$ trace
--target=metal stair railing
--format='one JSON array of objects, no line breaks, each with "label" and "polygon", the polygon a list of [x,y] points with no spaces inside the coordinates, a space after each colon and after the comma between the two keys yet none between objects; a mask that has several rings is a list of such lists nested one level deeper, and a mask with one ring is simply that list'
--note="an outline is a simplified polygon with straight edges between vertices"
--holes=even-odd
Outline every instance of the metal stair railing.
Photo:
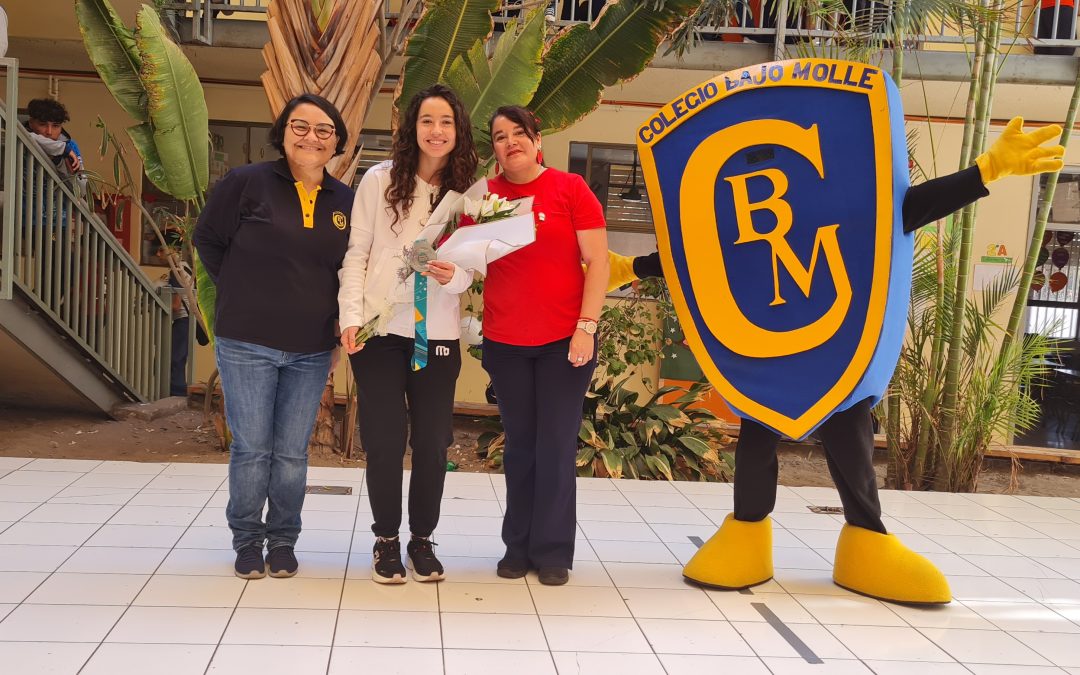
[{"label": "metal stair railing", "polygon": [[0,105],[0,124],[3,130],[3,221],[0,243],[0,300],[11,300],[17,293],[47,318],[134,399],[148,401],[168,396],[171,334],[171,308],[88,204],[67,185],[27,130],[17,121],[16,109],[7,102],[17,101],[18,61],[5,57],[0,63],[7,76],[6,98]]}]

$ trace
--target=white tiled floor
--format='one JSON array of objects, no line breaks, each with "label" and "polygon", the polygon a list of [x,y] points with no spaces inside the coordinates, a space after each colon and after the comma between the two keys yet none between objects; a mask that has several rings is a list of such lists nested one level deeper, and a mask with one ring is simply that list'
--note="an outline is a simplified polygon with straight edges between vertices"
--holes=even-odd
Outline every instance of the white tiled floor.
[{"label": "white tiled floor", "polygon": [[883,492],[888,527],[947,571],[956,598],[950,606],[928,609],[890,605],[852,594],[830,583],[830,569],[841,517],[812,514],[806,506],[839,504],[834,489],[781,487],[775,517],[775,581],[742,593],[707,591],[683,583],[680,566],[696,549],[690,537],[707,539],[732,506],[731,485],[579,479],[577,562],[567,587],[544,587],[532,573],[522,581],[495,577],[505,486],[502,475],[448,474],[438,541],[449,579],[442,583],[384,587],[370,582],[370,516],[361,470],[318,468],[309,472],[309,483],[354,487],[351,496],[310,495],[298,550],[302,573],[294,579],[240,580],[231,575],[230,535],[224,521],[226,466],[0,458],[0,672],[12,675],[47,673],[93,674],[318,673],[572,674],[856,673],[941,675],[1051,673],[1080,675],[1080,499]]}]

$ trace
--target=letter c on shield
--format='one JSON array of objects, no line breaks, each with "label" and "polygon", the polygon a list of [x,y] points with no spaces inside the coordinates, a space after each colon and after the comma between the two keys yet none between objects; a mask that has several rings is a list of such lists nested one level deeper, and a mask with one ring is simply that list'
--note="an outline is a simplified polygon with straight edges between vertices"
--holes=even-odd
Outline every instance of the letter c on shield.
[{"label": "letter c on shield", "polygon": [[[835,300],[823,315],[809,324],[787,331],[770,330],[753,323],[740,308],[732,292],[718,233],[715,204],[716,180],[719,171],[732,156],[750,146],[769,144],[790,148],[809,160],[822,178],[824,173],[817,127],[803,128],[793,123],[780,120],[754,120],[733,125],[712,134],[697,147],[688,160],[680,188],[680,222],[684,224],[683,241],[686,262],[693,288],[709,290],[696,295],[696,301],[706,325],[724,328],[711,331],[725,347],[740,355],[761,358],[786,356],[818,347],[832,337],[843,323],[851,304],[852,290],[836,238],[836,224],[820,228],[815,239],[813,258],[808,269],[803,267],[782,235],[756,233],[749,222],[747,206],[739,207],[741,240],[755,239],[767,242],[772,248],[772,277],[776,278],[778,264],[782,264],[795,278],[802,290],[809,295],[809,278],[817,261],[819,249],[824,252],[836,290]],[[790,209],[782,199],[782,191],[778,189],[772,198],[749,208],[766,208],[775,212],[781,204],[790,213]]]}]

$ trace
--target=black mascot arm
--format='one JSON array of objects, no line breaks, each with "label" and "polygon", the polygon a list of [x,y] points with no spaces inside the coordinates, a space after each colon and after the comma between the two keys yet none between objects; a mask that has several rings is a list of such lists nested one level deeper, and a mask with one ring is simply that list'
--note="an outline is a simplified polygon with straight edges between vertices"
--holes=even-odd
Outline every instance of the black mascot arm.
[{"label": "black mascot arm", "polygon": [[663,273],[660,260],[659,251],[645,256],[638,256],[633,259],[633,270],[636,277],[640,279],[651,277],[662,277]]},{"label": "black mascot arm", "polygon": [[952,174],[933,179],[909,188],[904,199],[903,208],[904,232],[909,233],[944,217],[989,194],[984,184],[978,166],[973,166]]},{"label": "black mascot arm", "polygon": [[[903,206],[904,231],[908,233],[944,217],[989,194],[983,183],[978,166],[973,166],[966,169],[913,186],[907,191]],[[633,257],[633,275],[640,279],[664,276],[658,251],[651,254]]]}]

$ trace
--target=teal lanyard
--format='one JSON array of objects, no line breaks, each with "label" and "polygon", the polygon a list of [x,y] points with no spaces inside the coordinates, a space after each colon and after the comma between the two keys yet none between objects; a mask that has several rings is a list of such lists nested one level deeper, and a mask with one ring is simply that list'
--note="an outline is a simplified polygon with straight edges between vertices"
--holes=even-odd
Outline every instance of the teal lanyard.
[{"label": "teal lanyard", "polygon": [[426,325],[428,278],[418,273],[414,273],[415,278],[414,293],[414,314],[415,326],[414,349],[412,361],[412,370],[417,371],[427,366],[428,348]]}]

